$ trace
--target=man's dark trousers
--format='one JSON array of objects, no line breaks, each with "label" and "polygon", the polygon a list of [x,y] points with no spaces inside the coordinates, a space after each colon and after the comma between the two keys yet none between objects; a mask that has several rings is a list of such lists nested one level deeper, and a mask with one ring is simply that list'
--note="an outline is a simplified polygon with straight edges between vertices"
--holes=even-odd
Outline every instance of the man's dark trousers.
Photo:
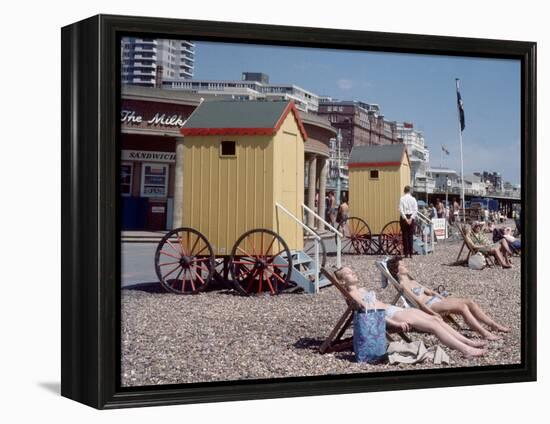
[{"label": "man's dark trousers", "polygon": [[[402,234],[403,244],[403,256],[412,256],[413,252],[413,238],[415,226],[415,221],[416,220],[412,219],[410,226],[402,216],[400,219],[400,225]],[[405,215],[409,218],[410,218],[410,215]]]}]

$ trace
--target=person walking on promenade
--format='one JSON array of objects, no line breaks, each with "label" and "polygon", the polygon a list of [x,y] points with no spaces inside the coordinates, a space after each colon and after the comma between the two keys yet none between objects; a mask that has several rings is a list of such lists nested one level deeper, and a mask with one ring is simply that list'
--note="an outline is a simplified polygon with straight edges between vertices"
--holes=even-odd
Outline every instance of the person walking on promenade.
[{"label": "person walking on promenade", "polygon": [[332,225],[336,224],[335,223],[337,210],[336,205],[336,198],[334,192],[333,193],[332,191],[328,193],[327,207],[328,215],[328,222]]},{"label": "person walking on promenade", "polygon": [[345,197],[343,197],[343,199],[338,209],[337,217],[336,221],[340,224],[346,222],[349,216],[349,206]]},{"label": "person walking on promenade", "polygon": [[436,208],[437,218],[444,218],[444,206],[442,202],[441,202],[439,198],[437,198],[436,203]]},{"label": "person walking on promenade", "polygon": [[453,203],[453,209],[454,219],[453,217],[454,222],[459,222],[459,214],[460,204],[455,200]]},{"label": "person walking on promenade", "polygon": [[410,194],[411,189],[408,185],[404,187],[404,194],[400,199],[399,205],[400,219],[400,224],[403,242],[403,256],[412,258],[413,250],[413,238],[415,227],[415,222],[418,208],[416,199]]}]

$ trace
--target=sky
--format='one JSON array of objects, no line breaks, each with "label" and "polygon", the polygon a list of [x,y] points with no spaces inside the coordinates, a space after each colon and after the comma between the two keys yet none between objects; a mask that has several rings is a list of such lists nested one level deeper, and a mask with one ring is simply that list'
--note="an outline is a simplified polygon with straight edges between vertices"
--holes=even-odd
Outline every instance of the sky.
[{"label": "sky", "polygon": [[[430,150],[430,165],[449,167],[460,172],[460,154],[455,79],[460,78],[460,91],[464,104],[466,125],[463,134],[464,175],[479,171],[496,171],[501,173],[504,181],[520,184],[520,95],[520,62],[515,60],[456,57],[428,55],[355,51],[211,42],[195,42],[195,79],[240,80],[242,72],[262,72],[269,75],[271,83],[291,83],[319,95],[327,95],[340,100],[356,100],[379,104],[382,112],[387,120],[413,122],[415,129],[423,132],[426,144]],[[442,145],[451,153],[442,157]]]}]

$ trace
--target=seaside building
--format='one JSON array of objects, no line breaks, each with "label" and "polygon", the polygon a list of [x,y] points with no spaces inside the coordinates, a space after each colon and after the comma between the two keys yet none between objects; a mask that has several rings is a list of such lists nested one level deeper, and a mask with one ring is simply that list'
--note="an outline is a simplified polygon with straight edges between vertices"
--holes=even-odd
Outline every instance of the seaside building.
[{"label": "seaside building", "polygon": [[[427,169],[427,175],[432,178],[434,183],[433,187],[435,191],[439,192],[444,193],[448,190],[449,193],[460,193],[460,176],[455,170],[447,168],[441,167],[431,167]],[[448,181],[450,181],[450,186],[448,186]]]},{"label": "seaside building", "polygon": [[402,140],[403,144],[406,146],[411,166],[411,183],[417,192],[427,185],[431,185],[430,180],[426,183],[426,179],[430,179],[432,177],[427,176],[427,170],[429,166],[429,151],[424,139],[423,134],[419,131],[414,129],[413,123],[405,122],[401,123],[397,123],[396,126],[397,137]]},{"label": "seaside building", "polygon": [[159,87],[162,81],[176,82],[192,78],[194,73],[195,47],[193,41],[146,38],[140,37],[124,37],[121,43],[121,59],[122,84],[150,87]]},{"label": "seaside building", "polygon": [[[121,151],[120,178],[122,202],[121,213],[122,230],[163,230],[172,228],[174,219],[174,193],[181,189],[176,186],[181,179],[176,177],[177,145],[182,145],[182,136],[180,130],[193,111],[204,101],[215,100],[231,100],[231,96],[200,95],[156,88],[125,85],[122,89],[121,114]],[[323,118],[311,113],[298,112],[307,136],[303,151],[303,159],[305,187],[304,197],[308,206],[324,216],[325,202],[316,202],[316,195],[320,198],[324,198],[327,188],[326,184],[328,171],[330,140],[336,137],[336,130]]]},{"label": "seaside building", "polygon": [[500,192],[504,190],[502,177],[499,172],[491,171],[484,171],[479,173],[474,173],[480,176],[486,184],[488,192]]},{"label": "seaside building", "polygon": [[294,84],[276,84],[270,83],[268,74],[253,72],[243,72],[241,80],[177,80],[179,81],[170,80],[162,81],[162,88],[170,90],[174,90],[197,94],[202,94],[231,96],[236,100],[260,100],[293,101],[298,110],[306,112],[317,112],[319,105],[319,96]]},{"label": "seaside building", "polygon": [[[483,196],[487,194],[486,184],[481,175],[477,175],[474,173],[473,175],[469,175],[465,174],[464,177],[465,182],[468,184],[469,193],[467,194],[478,195]],[[465,187],[466,190],[466,184]]]},{"label": "seaside building", "polygon": [[343,162],[347,164],[347,159],[351,150],[354,146],[381,145],[399,143],[398,139],[396,123],[391,121],[386,121],[381,113],[378,105],[355,101],[343,101],[335,100],[329,97],[321,97],[319,105],[318,114],[326,118],[331,124],[335,128],[339,130],[342,136],[341,147],[341,153],[343,158]]}]

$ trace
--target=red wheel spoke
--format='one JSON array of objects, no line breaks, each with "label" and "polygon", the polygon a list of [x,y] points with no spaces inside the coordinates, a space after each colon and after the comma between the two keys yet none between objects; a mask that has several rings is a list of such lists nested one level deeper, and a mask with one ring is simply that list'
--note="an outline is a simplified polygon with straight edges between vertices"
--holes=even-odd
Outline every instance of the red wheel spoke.
[{"label": "red wheel spoke", "polygon": [[259,282],[258,293],[261,293],[262,289],[263,275],[263,270],[259,275]]},{"label": "red wheel spoke", "polygon": [[270,261],[269,266],[270,266],[278,268],[288,268],[289,265],[287,264],[275,264],[271,262]]},{"label": "red wheel spoke", "polygon": [[260,250],[260,255],[265,255],[264,250],[263,252],[264,240],[264,232],[261,232]]},{"label": "red wheel spoke", "polygon": [[193,258],[192,263],[201,262],[205,262],[210,261],[210,258],[202,258],[198,259],[194,259]]},{"label": "red wheel spoke", "polygon": [[197,237],[190,251],[190,256],[193,256],[194,251],[200,239],[201,238]]},{"label": "red wheel spoke", "polygon": [[271,264],[274,259],[286,250],[284,249],[281,250],[274,255],[272,255],[270,260],[267,262]]},{"label": "red wheel spoke", "polygon": [[200,277],[199,273],[195,272],[191,267],[191,272],[196,276],[201,283],[202,284],[204,285],[205,284],[204,280]]},{"label": "red wheel spoke", "polygon": [[239,250],[247,256],[252,258],[253,257],[257,257],[257,255],[251,255],[246,251],[239,246],[237,246],[237,250]]},{"label": "red wheel spoke", "polygon": [[178,232],[177,236],[178,242],[179,243],[182,255],[187,256],[188,256],[183,245],[183,241]]},{"label": "red wheel spoke", "polygon": [[204,246],[201,250],[194,255],[195,256],[199,256],[203,251],[204,253],[204,250],[208,249],[208,246]]},{"label": "red wheel spoke", "polygon": [[189,271],[190,283],[191,283],[192,291],[196,291],[196,288],[194,282],[192,273],[190,269],[186,271]]},{"label": "red wheel spoke", "polygon": [[266,249],[265,253],[268,254],[269,254],[270,251],[275,241],[276,237],[273,236],[273,237],[270,243],[268,248]]},{"label": "red wheel spoke", "polygon": [[255,268],[251,268],[241,267],[246,270],[245,274],[243,275],[237,275],[237,278],[244,279],[252,272],[256,269]]},{"label": "red wheel spoke", "polygon": [[255,247],[252,241],[252,239],[251,237],[247,237],[246,240],[249,245],[252,249],[253,255],[257,257],[258,255],[256,254]]},{"label": "red wheel spoke", "polygon": [[359,234],[361,234],[361,231],[359,230],[363,230],[361,229],[366,228],[366,225],[365,224],[361,222],[361,224],[360,222],[361,226],[358,231]]},{"label": "red wheel spoke", "polygon": [[164,277],[165,279],[175,271],[182,266],[180,265],[177,266],[171,270],[168,274],[164,275]]},{"label": "red wheel spoke", "polygon": [[178,273],[174,281],[171,285],[173,287],[176,282],[177,284],[177,282],[179,278],[182,273],[183,269],[183,266]]},{"label": "red wheel spoke", "polygon": [[265,275],[265,271],[262,271],[262,275],[267,278],[265,278],[265,279],[272,295],[274,295],[276,294],[275,290],[274,290],[270,280],[268,276]]},{"label": "red wheel spoke", "polygon": [[265,269],[268,271],[275,277],[284,284],[286,284],[285,280],[272,270],[268,268]]},{"label": "red wheel spoke", "polygon": [[175,264],[179,264],[179,261],[175,261],[173,262],[163,263],[159,263],[159,266],[163,267],[161,266],[163,266]]},{"label": "red wheel spoke", "polygon": [[353,234],[357,234],[357,220],[353,220]]},{"label": "red wheel spoke", "polygon": [[[191,233],[189,232],[187,232],[187,243],[186,245],[189,249],[190,243],[190,237]],[[187,256],[191,256],[190,250],[189,251],[189,255]]]},{"label": "red wheel spoke", "polygon": [[176,248],[170,241],[170,240],[167,239],[166,242],[175,252],[181,255],[181,250],[177,249]]},{"label": "red wheel spoke", "polygon": [[186,278],[186,274],[185,269],[182,276],[182,284],[181,291],[184,292],[185,292],[186,288],[186,284],[187,280]]},{"label": "red wheel spoke", "polygon": [[169,253],[161,250],[160,253],[161,254],[171,257],[175,259],[179,259],[178,260],[182,257],[180,255],[179,257]]},{"label": "red wheel spoke", "polygon": [[242,261],[233,261],[234,264],[242,264],[251,265],[255,265],[255,262],[250,262],[244,261],[240,260]]},{"label": "red wheel spoke", "polygon": [[196,268],[199,268],[205,271],[210,272],[210,269],[202,266],[203,265],[196,265]]}]

